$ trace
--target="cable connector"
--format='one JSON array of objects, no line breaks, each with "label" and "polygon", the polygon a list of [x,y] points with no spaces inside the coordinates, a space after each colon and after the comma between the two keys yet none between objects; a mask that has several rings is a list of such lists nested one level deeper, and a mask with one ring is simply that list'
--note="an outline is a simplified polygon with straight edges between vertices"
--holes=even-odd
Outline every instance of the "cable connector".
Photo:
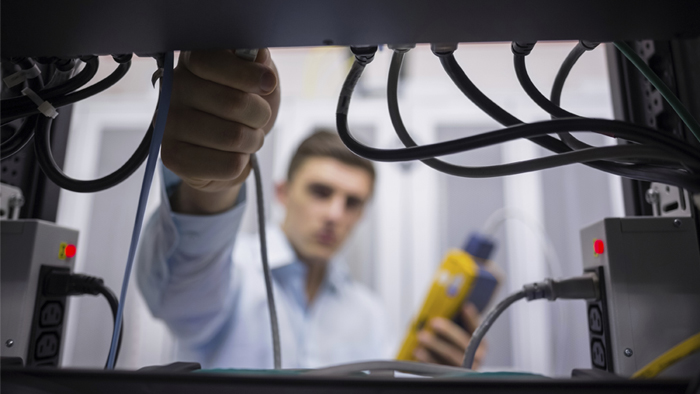
[{"label": "cable connector", "polygon": [[120,64],[126,63],[131,61],[133,55],[130,53],[126,53],[128,54],[124,54],[114,55],[112,56],[114,61]]},{"label": "cable connector", "polygon": [[355,56],[357,62],[364,66],[372,62],[374,58],[376,52],[378,48],[377,46],[351,46],[351,50]]},{"label": "cable connector", "polygon": [[528,301],[539,299],[546,299],[552,301],[559,299],[588,299],[592,300],[600,298],[599,281],[598,276],[594,273],[587,273],[580,276],[559,280],[555,280],[548,278],[543,281],[530,284],[523,286],[523,290]]},{"label": "cable connector", "polygon": [[101,278],[80,274],[75,274],[61,270],[57,270],[48,274],[43,283],[43,291],[46,296],[68,296],[88,294],[91,295],[96,295],[100,294],[100,289],[104,287],[104,282]]},{"label": "cable connector", "polygon": [[579,42],[582,47],[584,48],[588,51],[595,49],[600,43],[598,42],[589,41],[585,40],[580,40]]},{"label": "cable connector", "polygon": [[415,44],[388,44],[387,47],[395,52],[402,53],[406,53],[412,49],[415,48]]},{"label": "cable connector", "polygon": [[458,43],[432,43],[431,46],[431,50],[437,57],[443,56],[447,56],[452,54],[456,51],[458,47]]},{"label": "cable connector", "polygon": [[536,42],[521,42],[513,41],[511,45],[511,49],[514,55],[525,56],[529,55],[534,48]]}]

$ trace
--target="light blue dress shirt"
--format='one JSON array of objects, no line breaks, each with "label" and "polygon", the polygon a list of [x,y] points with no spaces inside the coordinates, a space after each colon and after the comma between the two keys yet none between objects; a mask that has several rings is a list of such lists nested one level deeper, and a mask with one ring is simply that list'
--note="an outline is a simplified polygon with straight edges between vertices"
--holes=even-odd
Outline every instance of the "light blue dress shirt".
[{"label": "light blue dress shirt", "polygon": [[[204,368],[273,368],[273,357],[269,315],[257,236],[241,234],[237,236],[245,207],[245,187],[232,210],[216,215],[198,216],[172,213],[169,204],[168,193],[180,180],[165,168],[161,205],[150,219],[143,233],[137,258],[137,282],[153,315],[163,320],[178,340],[177,359],[184,361],[199,361]],[[268,228],[268,249],[280,330],[282,361],[283,368],[313,368],[350,362],[391,358],[391,347],[385,332],[385,316],[378,301],[370,291],[350,278],[345,264],[341,261],[331,260],[321,288],[312,303],[308,304],[305,291],[306,266],[298,260],[284,233],[277,226]]]}]

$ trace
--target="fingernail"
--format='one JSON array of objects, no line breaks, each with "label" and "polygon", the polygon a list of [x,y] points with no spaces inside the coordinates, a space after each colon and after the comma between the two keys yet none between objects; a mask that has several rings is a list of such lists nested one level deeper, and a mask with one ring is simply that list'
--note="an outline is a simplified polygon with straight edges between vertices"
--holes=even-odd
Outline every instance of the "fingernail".
[{"label": "fingernail", "polygon": [[266,71],[262,76],[260,82],[260,88],[265,92],[269,92],[273,90],[275,88],[276,84],[276,78],[274,74],[270,71]]},{"label": "fingernail", "polygon": [[424,331],[422,331],[418,333],[417,338],[419,342],[424,342],[428,340],[428,333]]}]

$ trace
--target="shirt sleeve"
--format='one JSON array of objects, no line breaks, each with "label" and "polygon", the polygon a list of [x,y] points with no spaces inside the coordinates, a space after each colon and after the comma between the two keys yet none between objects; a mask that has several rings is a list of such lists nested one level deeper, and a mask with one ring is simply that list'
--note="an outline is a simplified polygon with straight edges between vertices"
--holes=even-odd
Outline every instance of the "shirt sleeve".
[{"label": "shirt sleeve", "polygon": [[143,233],[137,256],[137,279],[139,287],[154,317],[161,318],[180,341],[191,346],[206,345],[218,332],[233,312],[236,290],[232,285],[232,251],[245,209],[245,183],[233,208],[220,214],[202,216],[173,213],[170,206],[168,190],[172,191],[182,181],[161,164],[160,168],[163,172],[163,185],[161,189],[161,205],[150,218]]}]

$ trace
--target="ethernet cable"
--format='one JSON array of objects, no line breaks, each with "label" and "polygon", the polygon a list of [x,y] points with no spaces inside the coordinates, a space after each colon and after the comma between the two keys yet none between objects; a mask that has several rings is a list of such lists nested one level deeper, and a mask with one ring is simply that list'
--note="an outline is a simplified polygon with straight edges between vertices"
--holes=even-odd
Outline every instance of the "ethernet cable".
[{"label": "ethernet cable", "polygon": [[[481,109],[498,122],[506,126],[511,126],[522,122],[504,110],[485,96],[469,79],[454,58],[453,53],[456,49],[456,45],[433,45],[433,53],[439,57],[445,71],[464,94]],[[583,163],[590,167],[624,177],[643,180],[656,179],[666,180],[679,178],[679,173],[645,164],[640,164],[632,166],[614,163],[600,162]],[[557,154],[573,150],[561,141],[549,136],[544,136],[529,139],[545,148]],[[587,43],[586,48],[592,48],[595,44]],[[628,136],[632,141],[634,139]]]},{"label": "ethernet cable", "polygon": [[632,378],[638,378],[642,379],[655,377],[664,370],[682,359],[700,351],[700,333],[698,333],[678,344],[655,359],[632,375]]},{"label": "ethernet cable", "polygon": [[[377,47],[353,47],[356,59],[347,77],[340,95],[336,115],[336,123],[340,137],[349,149],[360,156],[373,160],[391,162],[429,159],[437,156],[450,154],[483,147],[520,138],[538,137],[543,135],[565,131],[575,131],[596,130],[601,133],[612,133],[617,136],[634,139],[645,143],[668,146],[691,167],[698,167],[698,153],[676,140],[639,126],[623,122],[595,119],[565,119],[519,125],[479,135],[433,144],[397,149],[379,149],[366,146],[354,138],[348,130],[347,118],[352,92],[364,69],[373,59]],[[628,154],[604,148],[619,148],[617,147],[604,147],[593,150],[568,152],[564,155],[560,155],[536,159],[527,162],[515,163],[508,166],[524,166],[522,170],[507,168],[512,173],[516,173],[585,161],[598,160],[603,158],[624,157]],[[692,177],[677,181],[685,186],[695,190],[700,190],[697,177]],[[643,153],[648,157],[657,157],[661,159],[668,159],[663,152],[654,149]],[[495,169],[486,167],[487,176],[496,176],[503,175],[502,168]]]},{"label": "ethernet cable", "polygon": [[[140,144],[129,159],[117,170],[101,178],[92,180],[80,180],[72,178],[65,174],[54,160],[51,148],[51,138],[50,134],[52,118],[40,115],[29,115],[17,132],[2,144],[2,155],[4,160],[22,150],[34,137],[34,146],[38,163],[42,170],[51,181],[60,187],[71,191],[84,193],[101,191],[112,187],[122,182],[134,173],[147,158],[154,125],[150,125]],[[106,89],[122,78],[130,66],[131,55],[115,56],[115,60],[120,64],[112,74],[98,83],[77,92],[64,94],[72,89],[76,89],[88,82],[97,70],[98,62],[96,57],[86,58],[86,67],[76,76],[62,84],[50,89],[41,92],[41,100],[53,100],[52,105],[59,107],[89,97]],[[17,108],[5,111],[5,100],[3,100],[3,115],[10,111],[9,118],[13,118],[19,114],[38,111],[35,104],[32,111],[21,108],[25,105],[18,101]]]},{"label": "ethernet cable", "polygon": [[[67,94],[56,97],[51,103],[56,108],[69,105],[97,94],[107,89],[117,83],[128,71],[131,65],[130,54],[127,58],[114,57],[120,62],[117,68],[108,76],[102,80],[86,88]],[[11,121],[31,115],[40,113],[36,106],[31,103],[25,103],[9,110],[3,110],[1,124],[3,125]],[[46,97],[41,98],[48,101]]]},{"label": "ethernet cable", "polygon": [[[153,124],[150,125],[141,142],[130,158],[117,170],[101,178],[90,180],[81,180],[75,179],[65,174],[54,160],[51,148],[51,139],[50,134],[52,119],[44,116],[34,115],[29,119],[39,117],[34,135],[34,144],[37,162],[44,173],[50,180],[61,188],[75,192],[84,193],[96,192],[108,189],[122,182],[132,175],[141,165],[149,155],[149,147],[151,143],[154,130]],[[160,111],[157,106],[156,112]]]},{"label": "ethernet cable", "polygon": [[[470,98],[475,101],[477,105],[497,120],[507,125],[512,124],[518,124],[520,121],[495,104],[480,92],[466,76],[451,55],[445,55],[440,58],[451,77],[465,93]],[[537,167],[539,159],[534,162],[526,162],[530,169],[518,163],[508,164],[503,166],[481,167],[481,168],[457,166],[437,159],[424,159],[423,163],[437,170],[454,176],[477,177],[506,175],[546,168],[546,166]],[[392,123],[399,138],[406,147],[413,147],[417,145],[408,133],[403,123],[398,106],[398,79],[403,58],[408,48],[395,47],[390,68],[387,91],[389,110]],[[587,163],[591,166],[623,176],[633,177],[637,179],[673,179],[684,176],[684,173],[679,175],[668,170],[652,168],[644,168],[645,171],[634,170],[620,166],[615,171],[611,171],[612,164],[604,163]],[[546,147],[562,153],[570,152],[572,150],[555,139],[548,136],[530,138]],[[676,180],[676,182],[692,187],[697,181]]]},{"label": "ethernet cable", "polygon": [[700,124],[692,115],[673,92],[635,52],[630,46],[623,41],[615,41],[614,44],[617,49],[637,68],[662,95],[675,111],[698,141],[700,141]]},{"label": "ethernet cable", "polygon": [[[82,57],[85,66],[78,74],[63,83],[54,87],[46,88],[41,91],[43,99],[51,101],[66,94],[74,91],[80,88],[86,84],[95,76],[99,66],[99,58],[95,56]],[[32,104],[30,99],[26,97],[18,97],[2,100],[2,104],[3,112],[31,108]]]},{"label": "ethernet cable", "polygon": [[[258,159],[256,154],[250,155],[250,162],[253,169],[255,182],[258,223],[260,240],[261,257],[265,282],[268,308],[271,325],[273,352],[273,361],[274,369],[281,369],[281,349],[279,331],[279,327],[275,303],[271,273],[268,260],[264,205],[262,181],[262,176]],[[238,49],[234,52],[237,56],[245,60],[252,61],[256,59],[258,53],[258,49]]]},{"label": "ethernet cable", "polygon": [[271,272],[268,261],[266,232],[265,223],[264,204],[261,172],[256,154],[252,154],[250,160],[254,173],[257,202],[258,227],[260,242],[261,253],[266,290],[268,307],[270,317],[272,334],[274,369],[281,369],[281,349],[279,331],[279,327],[273,291]]},{"label": "ethernet cable", "polygon": [[121,331],[121,324],[128,286],[142,225],[150,189],[154,174],[165,127],[171,98],[173,77],[173,52],[166,52],[164,56],[162,67],[163,71],[154,129],[151,139],[146,167],[142,184],[132,236],[121,290],[120,299],[109,355],[107,369],[113,369],[116,359],[116,350],[118,346],[118,338]]},{"label": "ethernet cable", "polygon": [[586,273],[585,275],[559,280],[547,279],[541,282],[534,283],[523,286],[523,289],[511,294],[500,302],[487,314],[482,322],[473,333],[466,350],[462,366],[467,369],[472,367],[475,355],[480,343],[490,328],[499,316],[511,305],[517,301],[525,298],[529,301],[540,299],[545,299],[552,301],[559,299],[575,299],[594,300],[599,298],[600,294],[598,278],[595,273]]},{"label": "ethernet cable", "polygon": [[[514,66],[518,80],[526,93],[534,102],[554,118],[578,118],[580,117],[560,107],[548,99],[539,91],[530,78],[525,63],[525,57],[531,52],[534,47],[535,43],[525,43],[513,42],[511,46],[514,56]],[[565,143],[576,150],[592,148],[593,147],[580,141],[574,137],[569,133],[559,133],[560,137]],[[667,162],[656,162],[645,157],[644,163],[660,166],[669,167]],[[641,158],[634,160],[626,160],[630,163],[639,162]],[[574,56],[577,54],[578,45],[572,52]],[[562,75],[557,76],[561,78],[566,77]],[[579,43],[582,48],[584,44]],[[591,43],[587,45],[594,47]]]},{"label": "ethernet cable", "polygon": [[[564,84],[571,70],[581,56],[587,51],[595,49],[598,45],[597,43],[592,43],[585,41],[579,41],[569,53],[561,65],[553,83],[550,95],[550,100],[554,106],[560,106],[560,102]],[[591,146],[575,138],[569,133],[560,133],[559,136],[561,140],[573,149],[581,149],[590,147]]]}]

